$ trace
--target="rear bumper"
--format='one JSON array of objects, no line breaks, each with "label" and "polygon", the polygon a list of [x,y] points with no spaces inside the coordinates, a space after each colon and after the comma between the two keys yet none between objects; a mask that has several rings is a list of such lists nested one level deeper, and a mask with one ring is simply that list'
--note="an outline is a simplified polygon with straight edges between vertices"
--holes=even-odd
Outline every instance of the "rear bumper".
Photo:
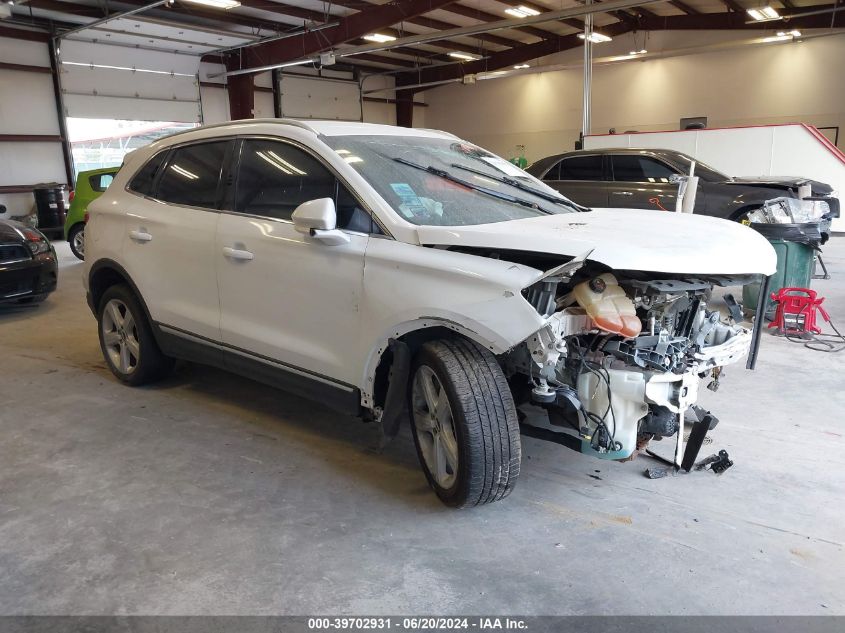
[{"label": "rear bumper", "polygon": [[0,303],[6,303],[13,302],[30,297],[36,297],[48,294],[54,291],[57,286],[58,269],[55,258],[51,256],[37,259],[9,264],[0,264]]}]

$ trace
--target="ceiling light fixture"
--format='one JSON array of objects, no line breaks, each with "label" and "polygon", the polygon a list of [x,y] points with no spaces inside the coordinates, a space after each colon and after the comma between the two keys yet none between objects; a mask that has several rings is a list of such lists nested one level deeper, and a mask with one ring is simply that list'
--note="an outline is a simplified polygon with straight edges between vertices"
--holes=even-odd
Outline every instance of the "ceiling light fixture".
[{"label": "ceiling light fixture", "polygon": [[780,15],[777,10],[769,6],[747,9],[748,14],[754,21],[765,21],[779,19]]},{"label": "ceiling light fixture", "polygon": [[481,57],[474,55],[470,54],[461,52],[451,52],[447,55],[455,59],[458,59],[462,61],[477,61]]},{"label": "ceiling light fixture", "polygon": [[540,11],[534,9],[523,5],[519,5],[519,6],[506,9],[505,13],[514,17],[522,18],[539,15]]},{"label": "ceiling light fixture", "polygon": [[514,66],[513,67],[513,68],[518,70],[521,69],[526,69],[530,67],[530,65],[528,64],[519,64]]},{"label": "ceiling light fixture", "polygon": [[[593,32],[589,37],[589,40],[594,43],[599,43],[608,42],[612,40],[612,38],[606,35],[597,32]],[[579,33],[578,37],[583,40],[587,41],[587,35],[584,33]]]},{"label": "ceiling light fixture", "polygon": [[378,33],[374,33],[363,36],[363,39],[369,41],[379,43],[385,43],[397,40],[397,38],[391,35]]},{"label": "ceiling light fixture", "polygon": [[630,51],[629,54],[630,55],[632,56],[646,54],[648,51],[646,49],[642,49],[638,51]]},{"label": "ceiling light fixture", "polygon": [[203,5],[226,10],[240,6],[241,4],[239,0],[184,0],[188,3]]}]

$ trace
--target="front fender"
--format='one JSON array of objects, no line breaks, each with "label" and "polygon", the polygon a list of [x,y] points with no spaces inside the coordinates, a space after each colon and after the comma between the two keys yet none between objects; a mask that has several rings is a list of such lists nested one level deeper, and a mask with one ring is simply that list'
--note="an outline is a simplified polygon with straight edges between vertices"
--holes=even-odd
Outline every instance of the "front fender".
[{"label": "front fender", "polygon": [[364,274],[364,299],[362,309],[362,341],[360,355],[363,372],[359,386],[362,392],[362,405],[368,406],[366,401],[372,391],[376,369],[390,339],[401,337],[413,331],[441,327],[460,333],[497,354],[501,354],[519,344],[544,325],[545,319],[522,297],[521,288],[530,284],[542,272],[534,268],[501,260],[442,249],[412,245],[392,240],[371,239],[367,250]]}]

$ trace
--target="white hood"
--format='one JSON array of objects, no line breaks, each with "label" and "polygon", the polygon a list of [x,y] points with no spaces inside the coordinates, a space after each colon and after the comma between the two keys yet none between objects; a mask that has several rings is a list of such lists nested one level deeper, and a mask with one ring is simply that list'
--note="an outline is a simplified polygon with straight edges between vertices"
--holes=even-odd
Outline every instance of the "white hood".
[{"label": "white hood", "polygon": [[540,252],[574,257],[591,250],[588,260],[604,264],[614,270],[637,270],[651,272],[708,275],[773,274],[776,269],[776,253],[766,239],[754,230],[739,223],[710,217],[659,211],[627,209],[597,209],[584,213],[570,213],[472,226],[420,226],[417,230],[420,243],[424,245],[463,246]]}]

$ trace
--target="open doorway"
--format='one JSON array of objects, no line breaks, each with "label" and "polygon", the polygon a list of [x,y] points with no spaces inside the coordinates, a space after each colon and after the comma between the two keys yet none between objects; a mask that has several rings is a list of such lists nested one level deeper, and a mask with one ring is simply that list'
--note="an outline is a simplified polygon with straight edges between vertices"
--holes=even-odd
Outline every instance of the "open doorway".
[{"label": "open doorway", "polygon": [[68,134],[71,145],[75,174],[94,169],[120,166],[126,153],[173,133],[197,127],[197,123],[103,119],[67,117]]}]

